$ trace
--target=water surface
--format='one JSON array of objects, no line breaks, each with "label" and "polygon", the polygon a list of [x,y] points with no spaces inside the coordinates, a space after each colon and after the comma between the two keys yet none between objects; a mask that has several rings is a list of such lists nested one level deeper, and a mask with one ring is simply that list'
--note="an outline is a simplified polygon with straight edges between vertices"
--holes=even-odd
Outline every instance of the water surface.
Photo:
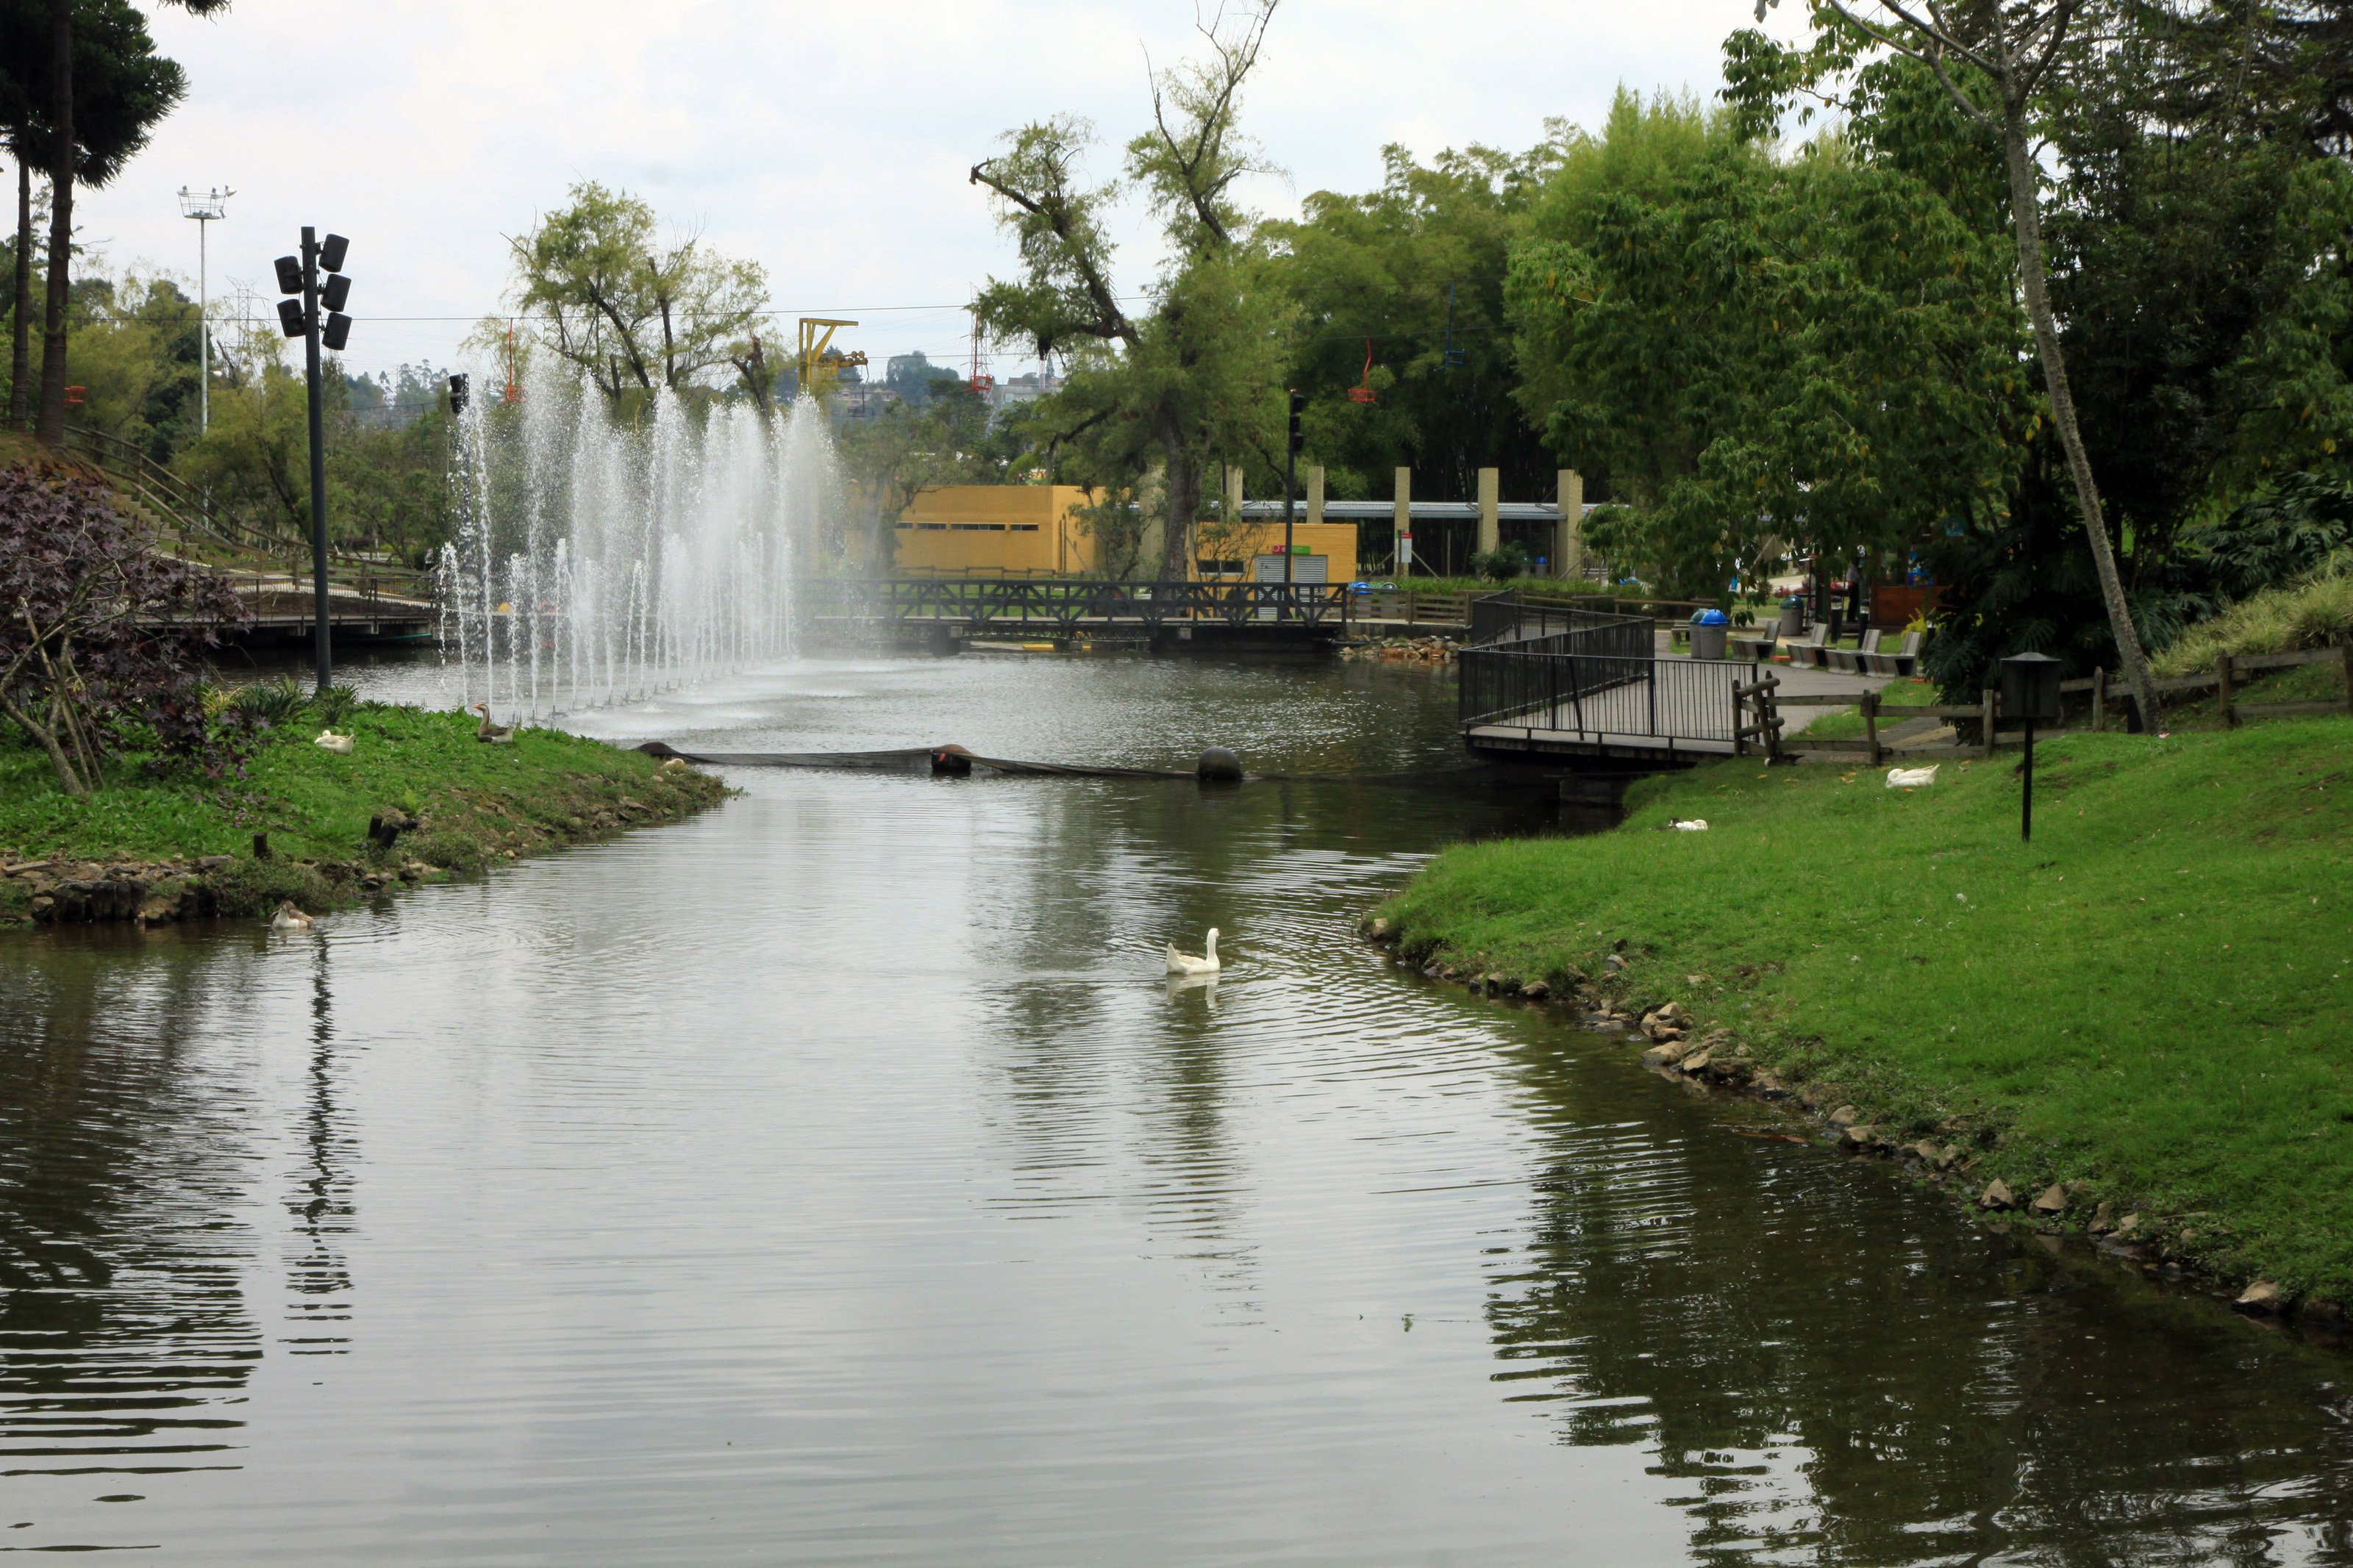
[{"label": "water surface", "polygon": [[[1485,791],[1343,782],[1244,785],[743,772],[740,797],[703,817],[329,919],[299,938],[233,925],[0,939],[0,1547],[141,1548],[187,1563],[1515,1564],[2353,1563],[2346,1363],[2080,1258],[1983,1234],[1885,1168],[1789,1142],[1760,1107],[1702,1099],[1634,1068],[1629,1047],[1424,984],[1353,939],[1356,917],[1448,840],[1561,823]],[[1356,778],[1454,762],[1446,682],[1419,670],[981,657],[809,663],[574,721],[598,733],[726,750],[853,749],[955,740],[990,755],[1177,766],[1214,742],[1265,771]],[[1230,967],[1216,987],[1168,985],[1157,952],[1217,924]],[[360,674],[387,692],[430,674],[390,666]]]}]

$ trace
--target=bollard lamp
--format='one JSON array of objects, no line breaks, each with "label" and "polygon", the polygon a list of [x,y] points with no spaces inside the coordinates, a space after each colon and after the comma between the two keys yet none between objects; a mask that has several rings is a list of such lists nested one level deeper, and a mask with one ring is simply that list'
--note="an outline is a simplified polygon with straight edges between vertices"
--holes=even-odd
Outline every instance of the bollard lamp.
[{"label": "bollard lamp", "polygon": [[2002,716],[2023,723],[2024,753],[2022,764],[2021,842],[2031,841],[2034,740],[2036,723],[2057,722],[2060,713],[2062,662],[2044,654],[2027,652],[2000,659],[2000,710]]},{"label": "bollard lamp", "polygon": [[2060,687],[2063,666],[2059,660],[2041,653],[2029,652],[2007,657],[2000,660],[2000,710],[2002,717],[2028,722],[2054,723],[2060,719]]}]

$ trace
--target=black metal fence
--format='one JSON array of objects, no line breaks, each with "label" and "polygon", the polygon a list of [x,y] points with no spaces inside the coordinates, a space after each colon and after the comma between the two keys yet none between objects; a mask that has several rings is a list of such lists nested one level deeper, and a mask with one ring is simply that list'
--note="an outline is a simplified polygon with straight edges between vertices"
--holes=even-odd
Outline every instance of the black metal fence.
[{"label": "black metal fence", "polygon": [[1459,717],[1465,727],[1503,725],[1596,737],[1736,745],[1739,710],[1734,689],[1756,680],[1759,666],[1746,662],[1655,658],[1648,645],[1639,654],[1576,645],[1624,635],[1616,628],[1595,627],[1553,635],[1537,647],[1516,643],[1502,647],[1469,647],[1460,655]]},{"label": "black metal fence", "polygon": [[1564,605],[1530,602],[1519,590],[1507,590],[1473,598],[1470,606],[1470,642],[1475,646],[1509,646],[1520,648],[1546,643],[1565,634],[1610,634],[1548,649],[1556,652],[1603,653],[1648,658],[1655,647],[1651,622],[1648,616],[1630,616]]},{"label": "black metal fence", "polygon": [[1345,626],[1351,609],[1346,584],[1209,582],[1129,583],[1087,580],[808,579],[801,584],[800,612],[807,616],[866,620],[958,622],[974,628],[1048,629],[1062,634],[1103,626],[1153,629],[1164,625],[1209,624],[1245,625],[1287,624],[1338,629]]}]

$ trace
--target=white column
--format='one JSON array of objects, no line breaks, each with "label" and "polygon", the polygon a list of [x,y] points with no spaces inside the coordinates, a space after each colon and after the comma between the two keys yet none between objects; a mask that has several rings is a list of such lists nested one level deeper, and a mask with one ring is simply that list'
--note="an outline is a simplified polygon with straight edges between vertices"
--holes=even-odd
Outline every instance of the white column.
[{"label": "white column", "polygon": [[1410,574],[1413,556],[1413,538],[1410,508],[1411,485],[1409,467],[1398,467],[1394,472],[1393,525],[1395,542],[1394,569],[1400,576]]},{"label": "white column", "polygon": [[1477,550],[1490,553],[1500,547],[1499,509],[1499,468],[1481,468],[1477,475],[1478,531]]},{"label": "white column", "polygon": [[1582,547],[1581,530],[1584,504],[1584,488],[1581,475],[1574,469],[1558,470],[1556,501],[1559,511],[1555,543],[1556,575],[1567,581],[1582,577]]}]

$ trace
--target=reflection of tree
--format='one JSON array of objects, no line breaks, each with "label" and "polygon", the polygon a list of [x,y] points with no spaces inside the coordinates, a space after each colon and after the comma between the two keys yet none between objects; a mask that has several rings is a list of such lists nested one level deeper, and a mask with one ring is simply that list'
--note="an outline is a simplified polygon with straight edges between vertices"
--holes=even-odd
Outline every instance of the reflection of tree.
[{"label": "reflection of tree", "polygon": [[2194,1303],[2158,1301],[2115,1272],[1959,1230],[1942,1203],[1876,1168],[1849,1166],[1808,1150],[1694,1127],[1615,1060],[1586,1058],[1528,1069],[1548,1136],[1525,1258],[1492,1281],[1490,1317],[1508,1397],[1557,1405],[1562,1440],[1584,1446],[1650,1441],[1692,1517],[1694,1551],[1705,1560],[1746,1561],[1779,1552],[1852,1564],[2003,1560],[2132,1563],[2274,1562],[2256,1520],[2310,1525],[2353,1515],[2353,1437],[2327,1417],[2325,1368]]},{"label": "reflection of tree", "polygon": [[243,1390],[259,1343],[240,1291],[227,1216],[237,1202],[248,1094],[217,1062],[190,1063],[184,1047],[225,995],[243,994],[191,949],[159,948],[134,963],[119,951],[140,939],[102,932],[19,943],[0,963],[0,1441],[16,1473],[208,1465],[242,1423],[225,1410]]},{"label": "reflection of tree", "polygon": [[[995,977],[980,1014],[988,1059],[1001,1076],[997,1120],[1015,1146],[1013,1164],[1025,1205],[1102,1200],[1109,1190],[1223,1284],[1245,1279],[1253,1247],[1241,1207],[1248,1173],[1232,1132],[1236,1048],[1314,1031],[1320,988],[1307,972],[1329,945],[1356,947],[1355,922],[1366,903],[1397,877],[1396,853],[1530,819],[1525,802],[1467,801],[1455,794],[1293,781],[1207,789],[1189,782],[1023,782],[987,787],[1019,790],[1026,843],[989,861],[991,875],[972,892],[979,971]],[[1222,927],[1233,975],[1213,1012],[1206,991],[1170,992],[1158,982],[1159,947],[1172,938],[1195,947],[1210,925]],[[1123,1156],[1141,1169],[1107,1190],[1104,1169]]]},{"label": "reflection of tree", "polygon": [[314,936],[311,1012],[312,1023],[301,1143],[305,1160],[289,1206],[308,1249],[290,1262],[289,1281],[294,1316],[307,1330],[296,1338],[297,1353],[339,1353],[346,1339],[340,1333],[320,1331],[350,1318],[350,1276],[339,1248],[339,1238],[350,1231],[353,1213],[348,1168],[353,1142],[337,1106],[328,943],[323,933]]}]

